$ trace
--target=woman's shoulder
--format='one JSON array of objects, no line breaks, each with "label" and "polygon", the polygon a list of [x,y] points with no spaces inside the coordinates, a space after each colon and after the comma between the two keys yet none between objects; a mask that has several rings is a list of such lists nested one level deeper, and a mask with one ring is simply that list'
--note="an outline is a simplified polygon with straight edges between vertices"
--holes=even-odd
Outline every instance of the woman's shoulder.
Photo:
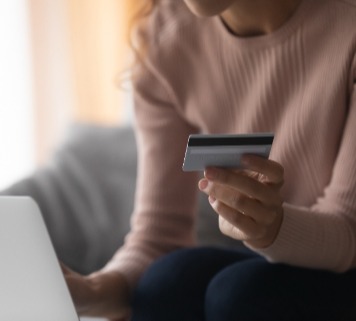
[{"label": "woman's shoulder", "polygon": [[345,5],[353,7],[355,10],[356,8],[356,0],[332,0],[334,1],[342,3],[346,4]]},{"label": "woman's shoulder", "polygon": [[[347,16],[355,17],[356,13],[356,0],[329,0],[328,2],[329,4],[333,4],[337,7],[341,9],[341,11],[344,15],[346,13]],[[336,13],[338,12],[333,12]]]},{"label": "woman's shoulder", "polygon": [[[326,3],[327,12],[328,22],[331,24],[334,31],[339,33],[345,40],[350,40],[355,46],[356,36],[356,0],[327,0]],[[320,3],[324,0],[319,0]]]}]

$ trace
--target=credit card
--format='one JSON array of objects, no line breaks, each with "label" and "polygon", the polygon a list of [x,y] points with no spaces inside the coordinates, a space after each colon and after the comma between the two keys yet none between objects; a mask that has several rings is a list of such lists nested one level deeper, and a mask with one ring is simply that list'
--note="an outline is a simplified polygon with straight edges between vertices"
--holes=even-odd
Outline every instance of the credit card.
[{"label": "credit card", "polygon": [[227,135],[215,134],[194,134],[189,136],[183,164],[183,171],[203,171],[208,167],[242,168],[240,161],[241,156],[244,154],[252,154],[267,158],[269,157],[274,137],[274,133],[254,133],[252,134],[231,134]]}]

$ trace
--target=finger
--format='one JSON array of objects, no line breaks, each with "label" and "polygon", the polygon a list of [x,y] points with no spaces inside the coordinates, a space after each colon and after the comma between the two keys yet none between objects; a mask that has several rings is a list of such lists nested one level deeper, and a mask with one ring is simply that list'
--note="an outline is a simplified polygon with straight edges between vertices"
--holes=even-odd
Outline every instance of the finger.
[{"label": "finger", "polygon": [[[216,184],[226,185],[245,195],[258,200],[267,206],[271,207],[280,206],[281,200],[279,194],[276,189],[259,181],[258,181],[251,177],[244,175],[240,173],[224,169],[209,168],[205,171],[205,175],[208,179],[210,184],[212,182]],[[213,185],[208,187],[213,188]]]},{"label": "finger", "polygon": [[229,207],[223,203],[215,199],[209,199],[210,203],[213,208],[219,215],[219,227],[222,233],[236,239],[240,240],[245,241],[259,237],[262,233],[263,228],[260,226],[253,220],[249,217]]},{"label": "finger", "polygon": [[242,155],[241,161],[246,169],[262,174],[265,179],[264,182],[273,184],[282,185],[284,180],[284,169],[282,165],[272,160],[263,158],[255,155]]},{"label": "finger", "polygon": [[208,182],[208,187],[203,191],[208,195],[222,202],[229,207],[241,213],[250,217],[255,221],[260,224],[269,225],[274,221],[276,214],[275,210],[271,208],[266,208],[262,203],[244,195],[231,188],[226,186],[213,184]]}]

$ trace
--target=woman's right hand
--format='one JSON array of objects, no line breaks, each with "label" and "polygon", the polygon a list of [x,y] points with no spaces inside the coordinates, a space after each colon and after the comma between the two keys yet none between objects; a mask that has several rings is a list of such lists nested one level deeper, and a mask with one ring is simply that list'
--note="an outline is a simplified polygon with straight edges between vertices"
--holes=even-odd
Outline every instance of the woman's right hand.
[{"label": "woman's right hand", "polygon": [[125,320],[130,316],[129,297],[129,291],[127,283],[125,279],[120,273],[113,271],[101,271],[95,272],[87,276],[82,275],[71,270],[63,264],[61,264],[62,269],[70,292],[79,315],[83,316],[107,318],[113,320]]}]

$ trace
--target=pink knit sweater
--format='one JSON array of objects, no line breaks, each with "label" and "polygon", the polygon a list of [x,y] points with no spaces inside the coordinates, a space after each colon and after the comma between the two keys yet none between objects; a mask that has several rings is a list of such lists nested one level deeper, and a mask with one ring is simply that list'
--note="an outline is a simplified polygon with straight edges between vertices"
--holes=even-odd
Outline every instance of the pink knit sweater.
[{"label": "pink knit sweater", "polygon": [[118,270],[126,276],[132,286],[151,262],[159,256],[180,247],[194,245],[198,186],[198,173],[184,173],[181,168],[188,136],[192,133],[234,133],[275,132],[275,138],[270,157],[285,167],[285,183],[281,193],[284,199],[284,218],[278,237],[269,248],[253,249],[272,262],[283,262],[292,265],[336,271],[344,271],[356,266],[356,0],[304,0],[290,19],[274,33],[262,36],[239,38],[229,33],[219,17],[197,18],[190,13],[182,1],[168,0],[153,15],[146,35],[150,42],[146,69],[142,70],[134,83],[137,138],[139,153],[139,166],[135,208],[132,219],[132,230],[127,237],[125,244],[105,268]]}]

